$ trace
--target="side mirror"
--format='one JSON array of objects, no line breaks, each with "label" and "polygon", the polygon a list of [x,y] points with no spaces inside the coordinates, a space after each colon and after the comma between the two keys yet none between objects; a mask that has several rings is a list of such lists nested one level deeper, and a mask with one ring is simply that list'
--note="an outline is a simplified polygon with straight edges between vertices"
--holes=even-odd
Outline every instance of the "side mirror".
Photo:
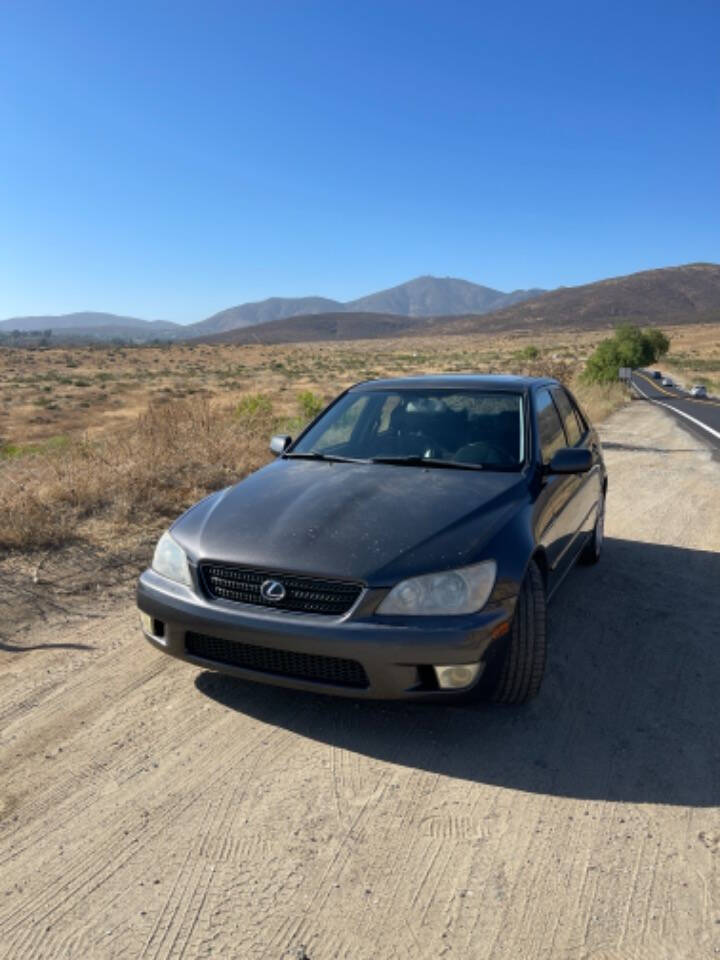
[{"label": "side mirror", "polygon": [[270,451],[276,456],[283,454],[292,442],[291,436],[287,435],[274,435],[270,441]]},{"label": "side mirror", "polygon": [[591,469],[593,461],[592,453],[588,449],[566,448],[561,448],[553,456],[548,467],[548,473],[553,474],[575,474],[586,473]]}]

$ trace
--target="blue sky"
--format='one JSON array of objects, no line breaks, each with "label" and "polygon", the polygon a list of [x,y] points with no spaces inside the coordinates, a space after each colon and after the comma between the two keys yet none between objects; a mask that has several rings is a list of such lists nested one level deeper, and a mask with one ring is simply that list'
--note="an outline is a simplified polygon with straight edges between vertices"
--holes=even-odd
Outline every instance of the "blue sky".
[{"label": "blue sky", "polygon": [[347,300],[425,273],[458,276],[499,288],[569,285],[653,267],[720,258],[720,5],[716,2],[505,2],[298,0],[108,3],[4,0],[0,16],[0,317],[91,309],[191,322],[233,304],[274,295],[320,294]]}]

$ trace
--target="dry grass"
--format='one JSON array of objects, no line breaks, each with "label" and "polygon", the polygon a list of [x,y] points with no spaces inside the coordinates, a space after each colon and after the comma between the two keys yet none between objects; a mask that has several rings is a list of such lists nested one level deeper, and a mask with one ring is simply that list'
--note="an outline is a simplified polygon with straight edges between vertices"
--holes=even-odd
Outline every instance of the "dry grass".
[{"label": "dry grass", "polygon": [[[349,384],[369,377],[443,371],[510,372],[553,375],[571,385],[593,421],[599,421],[627,400],[621,386],[585,387],[576,378],[599,334],[570,337],[563,335],[496,339],[485,337],[300,345],[284,347],[183,347],[96,350],[6,351],[0,355],[0,388],[21,402],[8,404],[6,455],[0,457],[0,547],[17,551],[74,543],[119,554],[150,532],[156,532],[201,496],[238,480],[268,460],[268,436],[295,415],[294,430],[320,399],[327,400]],[[117,404],[82,406],[87,386],[59,384],[58,368],[70,364],[81,383],[108,383],[107,368],[114,363]],[[26,415],[33,390],[45,396],[47,384],[54,385],[48,404],[58,403],[57,417],[41,424],[27,424]],[[63,432],[55,432],[60,420]]]},{"label": "dry grass", "polygon": [[588,384],[578,381],[569,384],[578,402],[594,424],[600,423],[630,400],[630,391],[622,383],[600,384]]},{"label": "dry grass", "polygon": [[267,460],[267,440],[273,424],[267,414],[241,416],[203,400],[193,403],[180,401],[161,407],[151,407],[132,428],[94,440],[78,440],[57,451],[18,458],[6,463],[0,478],[0,546],[19,548],[58,545],[75,540],[86,540],[97,545],[112,541],[113,546],[140,527],[160,527],[201,496],[230,484]]},{"label": "dry grass", "polygon": [[353,382],[374,377],[433,372],[521,370],[528,364],[528,347],[536,349],[540,360],[573,367],[582,361],[603,332],[573,334],[566,331],[559,334],[476,335],[377,341],[333,342],[271,346],[196,345],[170,345],[165,347],[45,349],[0,349],[0,433],[7,444],[24,447],[29,444],[64,443],[66,438],[112,432],[132,423],[148,406],[204,398],[238,403],[242,397],[260,392],[270,396],[277,414],[295,414],[298,395],[309,389],[328,399]]},{"label": "dry grass", "polygon": [[671,337],[671,348],[667,358],[657,365],[664,369],[668,369],[673,379],[682,386],[689,387],[695,384],[704,384],[711,394],[720,395],[720,326],[702,325],[686,329],[678,328],[668,332]]}]

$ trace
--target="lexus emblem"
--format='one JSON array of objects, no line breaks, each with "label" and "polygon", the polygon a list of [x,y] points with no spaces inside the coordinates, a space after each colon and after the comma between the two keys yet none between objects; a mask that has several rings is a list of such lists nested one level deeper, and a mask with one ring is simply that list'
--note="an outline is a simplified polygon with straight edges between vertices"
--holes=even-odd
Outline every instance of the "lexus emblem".
[{"label": "lexus emblem", "polygon": [[276,580],[268,579],[261,584],[260,591],[262,597],[269,602],[277,603],[283,600],[286,595],[286,590],[282,583]]}]

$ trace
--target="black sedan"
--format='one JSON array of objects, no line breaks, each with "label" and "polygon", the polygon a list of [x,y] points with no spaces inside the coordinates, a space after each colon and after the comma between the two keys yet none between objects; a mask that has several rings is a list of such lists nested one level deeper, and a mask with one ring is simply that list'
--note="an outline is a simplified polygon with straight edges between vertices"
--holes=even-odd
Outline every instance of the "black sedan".
[{"label": "black sedan", "polygon": [[343,393],[294,440],[278,435],[270,442],[277,459],[239,483],[214,494],[192,507],[160,538],[151,567],[140,576],[137,597],[145,637],[160,650],[203,667],[277,685],[351,696],[436,700],[481,696],[507,703],[521,703],[538,694],[546,661],[546,605],[576,560],[594,564],[601,553],[607,477],[597,434],[570,393],[556,380],[502,376],[443,375],[364,382]]}]

